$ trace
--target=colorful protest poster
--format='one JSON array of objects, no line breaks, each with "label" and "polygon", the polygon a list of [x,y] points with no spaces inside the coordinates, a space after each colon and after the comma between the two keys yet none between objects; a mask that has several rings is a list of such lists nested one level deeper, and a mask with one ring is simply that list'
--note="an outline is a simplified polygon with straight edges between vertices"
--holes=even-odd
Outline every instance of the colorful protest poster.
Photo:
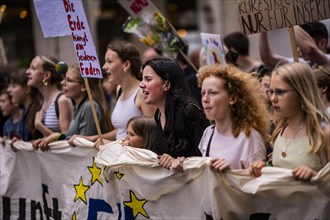
[{"label": "colorful protest poster", "polygon": [[205,33],[201,33],[201,36],[202,42],[206,56],[207,64],[210,65],[219,64],[217,65],[222,65],[226,64],[225,58],[225,54],[220,35]]},{"label": "colorful protest poster", "polygon": [[278,29],[320,20],[324,20],[330,17],[330,0],[319,0],[315,1],[311,0],[255,0],[238,0],[237,5],[241,29],[244,34],[250,34]]},{"label": "colorful protest poster", "polygon": [[71,33],[67,20],[66,16],[65,11],[62,5],[63,0],[54,0],[50,1],[40,0],[34,0],[34,5],[39,22],[45,38],[52,37],[58,37],[71,35]]}]

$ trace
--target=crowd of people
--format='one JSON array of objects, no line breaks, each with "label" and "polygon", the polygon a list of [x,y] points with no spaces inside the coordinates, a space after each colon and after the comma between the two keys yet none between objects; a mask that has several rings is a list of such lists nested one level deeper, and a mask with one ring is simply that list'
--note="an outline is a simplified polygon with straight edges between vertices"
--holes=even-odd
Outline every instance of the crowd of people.
[{"label": "crowd of people", "polygon": [[[30,141],[36,150],[49,151],[49,143],[66,139],[72,146],[75,137],[79,136],[94,142],[96,148],[105,143],[121,139],[123,145],[151,150],[157,154],[160,166],[178,171],[184,171],[184,161],[189,157],[195,156],[212,157],[210,167],[220,173],[230,169],[248,169],[253,176],[260,176],[263,166],[282,167],[292,169],[293,176],[301,180],[309,180],[330,161],[330,56],[326,54],[325,39],[327,44],[328,36],[322,32],[324,27],[318,22],[295,27],[299,52],[304,61],[295,63],[290,59],[272,53],[266,32],[260,34],[260,62],[249,57],[249,42],[247,37],[239,32],[229,34],[224,38],[227,65],[206,65],[202,63],[197,72],[180,56],[176,59],[163,57],[158,53],[148,53],[148,58],[142,59],[139,52],[132,43],[118,40],[109,43],[105,54],[104,79],[87,78],[101,131],[99,135],[93,116],[91,101],[88,97],[86,85],[81,75],[78,64],[71,64],[65,74],[59,73],[55,67],[59,61],[52,56],[37,55],[26,69],[4,70],[1,88],[0,104],[2,115],[8,117],[1,127],[3,140],[14,142],[18,140]],[[111,95],[112,101],[107,100],[107,95]],[[318,26],[321,30],[315,31]]]}]

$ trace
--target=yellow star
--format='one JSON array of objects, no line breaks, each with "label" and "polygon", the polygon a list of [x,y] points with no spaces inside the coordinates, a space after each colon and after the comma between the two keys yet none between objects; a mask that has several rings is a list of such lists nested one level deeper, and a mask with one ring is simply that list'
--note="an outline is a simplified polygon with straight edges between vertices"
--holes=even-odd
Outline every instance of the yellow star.
[{"label": "yellow star", "polygon": [[121,178],[125,175],[119,172],[114,172],[114,173],[119,180],[121,180]]},{"label": "yellow star", "polygon": [[81,175],[79,183],[80,184],[74,185],[76,193],[76,195],[74,201],[75,203],[79,198],[87,205],[86,195],[86,191],[89,190],[90,186],[83,185],[83,180]]},{"label": "yellow star", "polygon": [[76,212],[74,212],[72,216],[72,220],[76,220]]},{"label": "yellow star", "polygon": [[144,216],[144,217],[149,218],[148,214],[147,213],[144,209],[143,207],[147,200],[143,199],[141,200],[137,199],[133,191],[130,190],[130,201],[126,202],[123,202],[124,205],[130,207],[133,211],[133,215],[135,219],[136,217],[139,213]]},{"label": "yellow star", "polygon": [[91,166],[88,166],[88,168],[91,174],[92,174],[91,185],[95,183],[94,182],[98,181],[102,186],[102,184],[101,173],[101,169],[97,167],[95,162],[95,158],[93,156],[93,164],[92,168]]}]

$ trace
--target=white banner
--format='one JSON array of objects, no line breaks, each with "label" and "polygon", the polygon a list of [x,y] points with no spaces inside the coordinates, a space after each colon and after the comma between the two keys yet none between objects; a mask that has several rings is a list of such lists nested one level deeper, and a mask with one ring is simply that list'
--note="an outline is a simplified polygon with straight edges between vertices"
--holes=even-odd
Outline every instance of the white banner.
[{"label": "white banner", "polygon": [[[96,150],[91,147],[92,143],[78,139],[76,147],[69,147],[65,141],[54,143],[49,152],[29,151],[31,144],[24,142],[16,142],[15,146],[21,149],[14,152],[8,144],[0,147],[1,162],[0,173],[1,180],[0,219],[152,219],[328,219],[330,212],[330,163],[324,168],[309,182],[295,181],[290,170],[277,168],[264,168],[261,178],[251,178],[246,170],[234,170],[221,174],[214,173],[209,167],[210,158],[193,157],[187,160],[184,165],[185,171],[181,173],[176,173],[158,166],[157,161],[157,155],[147,150],[123,147],[117,142],[103,146],[98,155]],[[103,165],[107,166],[104,173],[100,173]]]}]

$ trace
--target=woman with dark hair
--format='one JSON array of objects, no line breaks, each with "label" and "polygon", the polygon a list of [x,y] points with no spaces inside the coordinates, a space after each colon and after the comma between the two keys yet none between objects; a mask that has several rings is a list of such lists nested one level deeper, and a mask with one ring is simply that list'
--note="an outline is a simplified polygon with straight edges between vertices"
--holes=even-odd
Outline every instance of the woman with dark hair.
[{"label": "woman with dark hair", "polygon": [[55,67],[58,62],[56,58],[49,56],[37,55],[32,61],[26,73],[28,77],[28,86],[33,87],[38,89],[42,95],[43,99],[42,107],[40,111],[36,114],[35,119],[34,125],[45,137],[55,132],[60,132],[65,133],[69,126],[71,120],[72,108],[73,108],[71,100],[63,95],[62,94],[60,88],[61,88],[62,74],[56,71]]},{"label": "woman with dark hair", "polygon": [[208,126],[208,122],[205,118],[202,110],[197,103],[189,95],[189,89],[182,70],[177,62],[169,59],[156,58],[146,62],[143,69],[143,79],[140,86],[144,95],[145,104],[156,105],[157,109],[154,116],[156,121],[157,127],[155,145],[152,150],[160,155],[160,164],[165,167],[169,166],[174,157],[183,156],[200,156],[201,154],[198,148],[199,141],[203,134],[204,129]]}]

